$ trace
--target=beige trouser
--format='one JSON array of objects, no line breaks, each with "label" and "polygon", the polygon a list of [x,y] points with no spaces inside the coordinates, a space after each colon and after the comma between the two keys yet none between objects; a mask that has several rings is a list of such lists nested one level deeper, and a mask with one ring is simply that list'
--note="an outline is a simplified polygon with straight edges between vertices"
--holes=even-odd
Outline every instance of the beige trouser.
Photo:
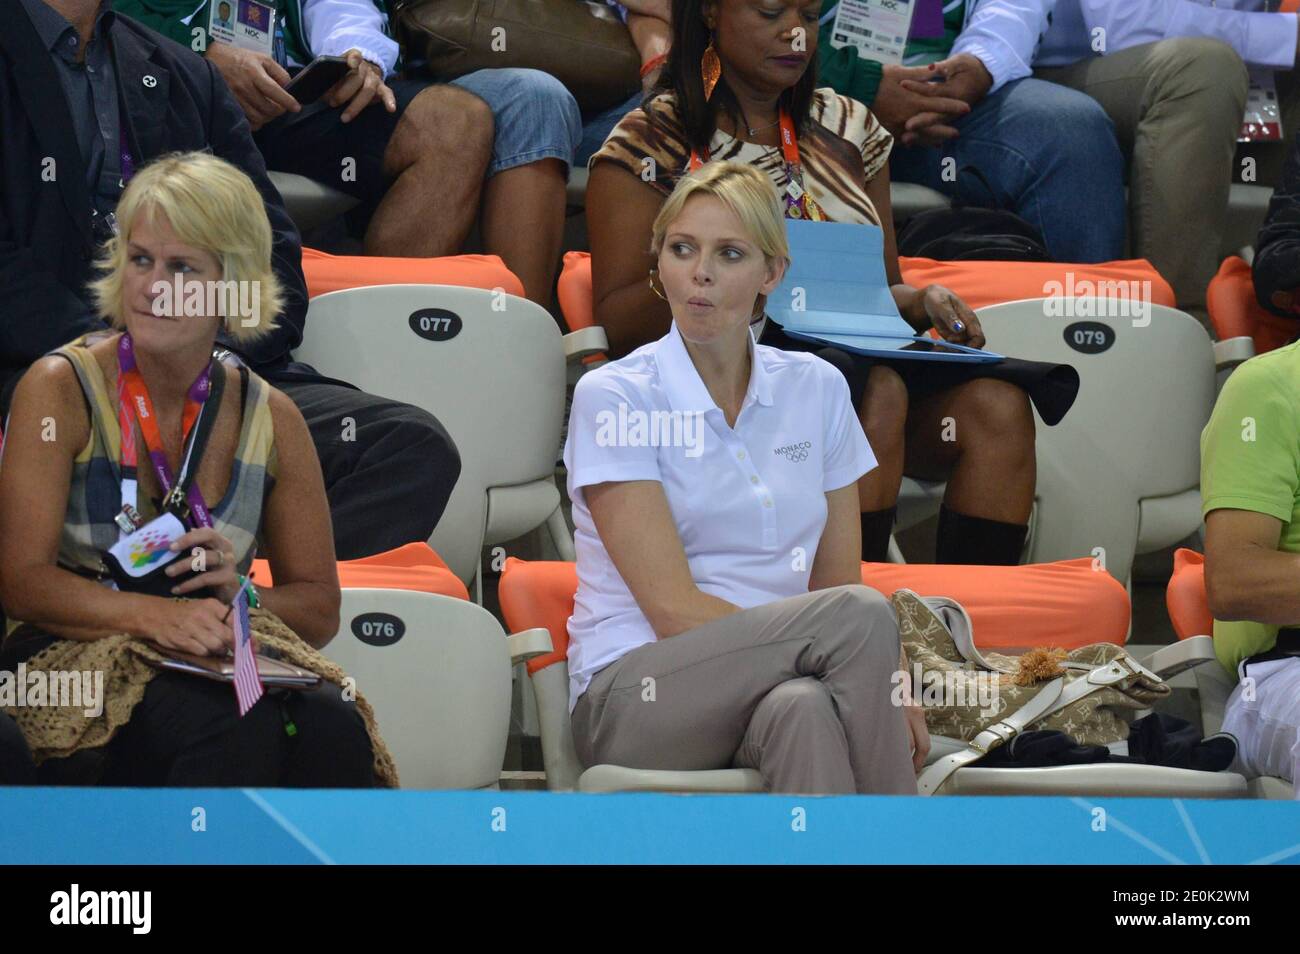
[{"label": "beige trouser", "polygon": [[1129,205],[1131,250],[1135,256],[1148,259],[1172,286],[1180,307],[1203,314],[1206,287],[1219,266],[1218,254],[1225,226],[1236,141],[1244,111],[1248,81],[1245,66],[1231,46],[1213,39],[1177,38],[1139,46],[1065,66],[1035,70],[1038,77],[1079,90],[1097,100],[1111,118],[1124,153],[1130,160]]},{"label": "beige trouser", "polygon": [[576,751],[584,765],[611,764],[644,769],[701,770],[738,766],[758,769],[771,792],[798,794],[917,794],[904,710],[894,703],[894,674],[899,670],[900,638],[892,606],[879,592],[861,585],[847,585],[804,594],[731,614],[678,635],[638,647],[596,673],[571,714]]}]

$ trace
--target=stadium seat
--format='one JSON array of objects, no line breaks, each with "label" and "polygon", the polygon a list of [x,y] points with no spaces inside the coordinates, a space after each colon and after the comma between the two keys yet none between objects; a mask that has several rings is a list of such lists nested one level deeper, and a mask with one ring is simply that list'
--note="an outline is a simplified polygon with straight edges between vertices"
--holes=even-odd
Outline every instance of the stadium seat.
[{"label": "stadium seat", "polygon": [[890,181],[890,203],[896,232],[912,217],[922,212],[951,207],[951,200],[938,191],[923,185],[897,181]]},{"label": "stadium seat", "polygon": [[900,257],[899,262],[904,282],[915,287],[939,284],[955,292],[973,309],[1016,300],[1061,295],[1072,298],[1097,297],[1123,299],[1141,296],[1157,304],[1173,307],[1177,303],[1172,289],[1148,261],[1141,259],[1092,264],[1071,264],[1048,262],[937,261],[932,259]]},{"label": "stadium seat", "polygon": [[[1179,548],[1174,555],[1174,569],[1166,589],[1166,604],[1170,619],[1179,641],[1213,636],[1213,618],[1209,608],[1204,575],[1204,555],[1186,548]],[[1235,681],[1215,659],[1215,663],[1199,668],[1195,674],[1199,698],[1203,733],[1208,736],[1220,730],[1226,702],[1235,685]]]},{"label": "stadium seat", "polygon": [[[1273,189],[1269,186],[1253,183],[1231,182],[1224,226],[1217,251],[1220,259],[1238,253],[1242,248],[1254,246],[1265,218]],[[1284,130],[1284,142],[1274,144],[1277,149],[1288,149],[1290,142],[1290,130]]]},{"label": "stadium seat", "polygon": [[267,174],[283,199],[286,210],[301,234],[306,233],[349,211],[360,203],[358,199],[302,176],[290,173],[271,171]]},{"label": "stadium seat", "polygon": [[474,583],[474,598],[481,603],[481,554],[483,546],[508,542],[546,523],[560,556],[572,556],[572,541],[562,513],[554,474],[564,409],[566,345],[553,318],[539,306],[523,298],[499,292],[441,285],[383,285],[332,292],[311,300],[306,338],[296,357],[369,392],[425,408],[439,419],[457,446],[462,464],[458,482],[429,542],[460,580]]},{"label": "stadium seat", "polygon": [[[1179,640],[1206,640],[1213,631],[1213,617],[1209,607],[1204,574],[1204,554],[1181,547],[1174,554],[1174,569],[1166,590],[1166,603],[1170,619]],[[1197,668],[1195,672],[1201,715],[1203,733],[1208,736],[1220,731],[1228,698],[1236,685],[1236,680],[1225,671],[1216,658],[1213,662]],[[1250,796],[1258,798],[1286,800],[1294,798],[1294,785],[1285,779],[1274,777],[1258,777],[1247,781]]]},{"label": "stadium seat", "polygon": [[1272,314],[1258,304],[1254,287],[1251,266],[1242,258],[1234,255],[1225,259],[1207,288],[1207,310],[1220,346],[1231,344],[1236,351],[1236,363],[1287,344],[1300,333],[1300,317],[1288,319]]},{"label": "stadium seat", "polygon": [[[564,253],[561,273],[557,282],[557,297],[563,317],[571,334],[599,328],[594,321],[590,265],[590,252],[569,251]],[[582,361],[591,367],[609,360],[603,350],[586,356]]]},{"label": "stadium seat", "polygon": [[[1053,633],[1052,645],[1067,649],[1098,642],[1126,643],[1132,608],[1127,590],[1109,574],[1097,571],[1091,557],[1020,566],[960,566],[929,564],[862,563],[862,582],[889,597],[899,588],[951,597],[966,606],[980,635],[979,646],[998,651],[1023,650],[1041,644],[1041,633]],[[1025,618],[1033,619],[1033,628],[1025,630]],[[1026,644],[1026,632],[1036,640]]]},{"label": "stadium seat", "polygon": [[498,256],[473,254],[428,258],[413,258],[335,255],[304,247],[302,257],[309,298],[335,291],[366,286],[396,284],[421,284],[463,286],[490,290],[500,288],[509,294],[522,297],[525,291],[519,280],[504,264]]},{"label": "stadium seat", "polygon": [[1214,405],[1216,359],[1209,337],[1199,322],[1182,312],[1153,303],[1147,316],[1105,317],[1119,310],[1113,301],[1075,299],[1074,317],[1050,317],[1046,298],[989,306],[978,313],[991,350],[1030,359],[1071,363],[1082,378],[1078,398],[1066,418],[1052,428],[1038,423],[1036,504],[1029,541],[1029,563],[1096,555],[1117,579],[1127,584],[1135,554],[1157,551],[1181,541],[1200,528],[1199,437]]},{"label": "stadium seat", "polygon": [[1166,606],[1175,632],[1179,640],[1212,633],[1213,619],[1209,606],[1204,577],[1204,554],[1187,548],[1179,548],[1174,555],[1174,569],[1166,589]]},{"label": "stadium seat", "polygon": [[468,600],[404,589],[346,588],[342,592],[339,632],[322,652],[343,668],[373,707],[380,731],[396,762],[403,787],[471,789],[497,786],[509,737],[513,669],[501,625],[488,611]]},{"label": "stadium seat", "polygon": [[[338,564],[342,597],[339,632],[322,652],[344,669],[374,708],[381,732],[397,763],[403,788],[485,788],[497,784],[508,740],[512,673],[499,622],[482,608],[470,603],[467,589],[426,543],[414,543],[382,553]],[[251,570],[257,585],[275,585],[268,562],[256,559]]]},{"label": "stadium seat", "polygon": [[[765,790],[761,776],[752,769],[731,768],[707,771],[646,770],[610,765],[583,767],[577,758],[568,712],[567,619],[572,614],[577,581],[574,563],[527,561],[507,559],[499,585],[501,609],[510,630],[511,659],[526,662],[537,700],[548,789],[581,791],[752,792]],[[1016,794],[1190,797],[1244,797],[1247,785],[1241,776],[1144,765],[1101,765],[1003,769],[970,766],[956,770],[938,794]],[[1083,561],[1050,572],[1078,577],[1080,593],[1090,593],[1091,613],[1107,602],[1127,613],[1128,599],[1121,586],[1105,583]],[[973,585],[963,600],[983,646],[985,629],[994,629],[1004,610],[1007,597],[989,593],[986,586]],[[1031,605],[1017,614],[1018,643],[1059,644],[1064,639],[1058,614],[1038,614]],[[1177,672],[1204,659],[1188,660],[1203,645],[1195,643],[1164,648],[1142,663],[1157,673]],[[945,567],[906,581],[925,587],[944,582],[938,593],[953,594],[952,580],[968,568]],[[930,762],[964,746],[954,740],[934,736]],[[1028,583],[1043,567],[1019,567],[1004,571]],[[1085,615],[1075,601],[1069,633],[1074,634]],[[866,565],[863,578],[880,565]],[[1068,584],[1056,591],[1067,595]],[[906,569],[889,567],[891,573]]]}]

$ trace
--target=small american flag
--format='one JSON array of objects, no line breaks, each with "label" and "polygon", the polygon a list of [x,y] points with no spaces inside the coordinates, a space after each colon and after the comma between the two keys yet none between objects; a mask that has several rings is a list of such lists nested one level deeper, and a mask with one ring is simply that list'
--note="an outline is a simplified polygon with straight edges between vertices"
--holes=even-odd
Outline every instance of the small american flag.
[{"label": "small american flag", "polygon": [[262,696],[264,691],[257,668],[256,659],[251,642],[251,628],[249,623],[247,595],[242,589],[236,600],[236,617],[234,622],[235,650],[234,685],[240,716],[244,716]]}]

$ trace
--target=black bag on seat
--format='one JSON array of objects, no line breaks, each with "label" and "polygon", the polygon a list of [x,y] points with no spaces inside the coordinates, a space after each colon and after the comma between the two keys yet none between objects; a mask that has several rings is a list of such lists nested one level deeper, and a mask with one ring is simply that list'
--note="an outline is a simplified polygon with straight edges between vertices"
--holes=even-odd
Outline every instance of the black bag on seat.
[{"label": "black bag on seat", "polygon": [[[1042,262],[1051,261],[1040,234],[1029,222],[1007,210],[980,207],[955,202],[951,208],[931,210],[919,213],[908,220],[898,237],[898,254],[910,257],[920,257],[943,261],[961,261],[966,260]],[[969,166],[962,169],[982,183],[991,197],[996,197],[987,180],[978,169]]]}]

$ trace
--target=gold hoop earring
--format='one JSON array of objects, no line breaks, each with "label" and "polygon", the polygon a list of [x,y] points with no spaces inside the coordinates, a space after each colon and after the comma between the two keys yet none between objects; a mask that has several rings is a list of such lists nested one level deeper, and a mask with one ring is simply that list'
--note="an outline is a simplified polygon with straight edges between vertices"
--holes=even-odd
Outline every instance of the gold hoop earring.
[{"label": "gold hoop earring", "polygon": [[648,282],[650,288],[654,294],[663,300],[668,301],[665,294],[661,293],[654,285],[654,278],[657,270],[654,268],[650,268]]}]

